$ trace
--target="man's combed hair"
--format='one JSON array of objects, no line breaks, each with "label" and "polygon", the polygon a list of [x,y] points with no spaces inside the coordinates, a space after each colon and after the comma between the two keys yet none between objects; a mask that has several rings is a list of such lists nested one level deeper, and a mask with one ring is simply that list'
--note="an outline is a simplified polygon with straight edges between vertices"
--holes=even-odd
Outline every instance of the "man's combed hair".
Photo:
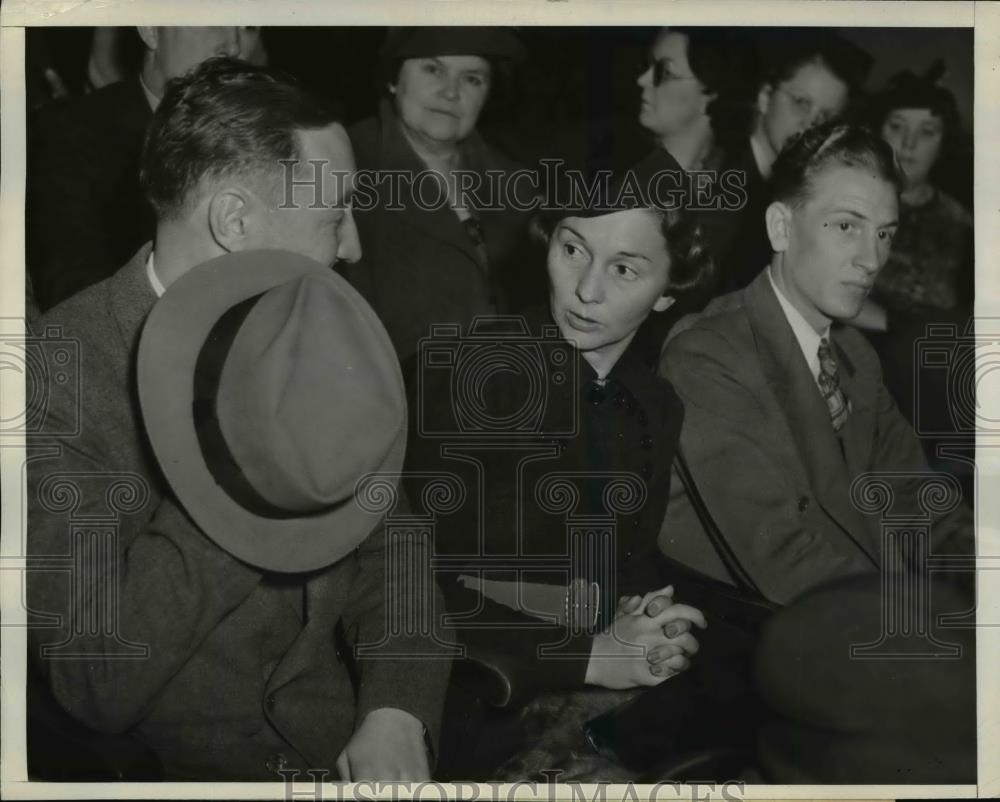
[{"label": "man's combed hair", "polygon": [[183,77],[170,81],[148,129],[141,159],[140,182],[159,219],[177,217],[202,184],[233,175],[260,182],[277,196],[281,185],[282,161],[299,158],[296,131],[323,128],[339,119],[334,110],[277,72],[228,57],[218,57],[206,61]]},{"label": "man's combed hair", "polygon": [[773,167],[772,184],[772,200],[798,206],[808,198],[814,177],[832,166],[856,167],[869,170],[899,190],[902,184],[901,174],[891,147],[876,134],[863,126],[830,123],[807,130],[791,140],[779,155]]}]

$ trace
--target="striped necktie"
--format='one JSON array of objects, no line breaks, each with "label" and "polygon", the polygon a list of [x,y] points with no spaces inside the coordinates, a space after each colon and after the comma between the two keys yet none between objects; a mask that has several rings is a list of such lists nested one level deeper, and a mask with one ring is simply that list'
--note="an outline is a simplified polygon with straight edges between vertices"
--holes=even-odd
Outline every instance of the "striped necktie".
[{"label": "striped necktie", "polygon": [[840,386],[837,364],[832,352],[828,338],[823,338],[818,349],[820,368],[818,383],[829,410],[834,431],[839,432],[847,420],[850,410],[850,406]]}]

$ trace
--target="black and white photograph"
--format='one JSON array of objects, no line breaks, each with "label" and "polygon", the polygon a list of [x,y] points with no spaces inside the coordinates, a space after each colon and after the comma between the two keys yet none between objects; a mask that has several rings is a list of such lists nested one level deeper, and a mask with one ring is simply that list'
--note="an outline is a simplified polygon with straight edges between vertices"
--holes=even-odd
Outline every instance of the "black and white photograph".
[{"label": "black and white photograph", "polygon": [[967,798],[1000,794],[1000,629],[996,395],[998,182],[1000,4],[912,2],[630,3],[298,3],[111,3],[105,9],[22,3],[2,14],[1,333],[3,797],[560,799]]}]

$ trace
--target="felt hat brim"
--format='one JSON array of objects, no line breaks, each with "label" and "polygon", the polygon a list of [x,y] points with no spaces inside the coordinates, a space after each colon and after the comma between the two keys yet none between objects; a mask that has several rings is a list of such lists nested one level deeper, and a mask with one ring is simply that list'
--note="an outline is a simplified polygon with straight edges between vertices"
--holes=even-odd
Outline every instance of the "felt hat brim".
[{"label": "felt hat brim", "polygon": [[[383,522],[383,513],[363,508],[353,496],[325,511],[301,517],[269,518],[252,513],[231,498],[216,481],[202,452],[193,416],[195,363],[208,335],[222,314],[234,305],[307,274],[315,274],[336,285],[358,311],[370,335],[394,362],[398,393],[405,403],[404,381],[389,337],[373,310],[343,278],[308,257],[281,251],[256,251],[223,255],[191,270],[175,282],[153,308],[144,325],[138,351],[137,376],[140,403],[147,434],[162,471],[182,505],[207,536],[238,559],[264,570],[280,572],[304,572],[323,568],[346,556]],[[398,476],[402,468],[406,441],[406,415],[381,464],[372,472]]]}]

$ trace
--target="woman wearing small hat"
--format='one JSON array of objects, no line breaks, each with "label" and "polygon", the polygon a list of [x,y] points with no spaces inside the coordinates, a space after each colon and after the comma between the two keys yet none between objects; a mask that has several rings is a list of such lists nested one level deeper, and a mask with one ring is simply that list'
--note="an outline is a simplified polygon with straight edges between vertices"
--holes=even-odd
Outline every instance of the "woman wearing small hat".
[{"label": "woman wearing small hat", "polygon": [[[509,174],[518,166],[489,146],[476,131],[477,123],[502,74],[525,55],[521,43],[512,29],[491,27],[390,28],[381,53],[379,70],[382,93],[378,116],[360,122],[349,130],[359,169],[378,171],[399,170],[416,180],[378,181],[373,190],[378,199],[366,209],[356,202],[355,213],[365,260],[349,270],[348,277],[365,294],[385,324],[403,362],[416,353],[418,340],[428,335],[433,324],[468,324],[475,315],[494,314],[506,306],[519,281],[508,274],[525,266],[520,251],[526,240],[528,212],[514,209],[506,197],[490,198],[487,172]],[[470,171],[482,183],[476,198],[462,192],[455,171]]]},{"label": "woman wearing small hat", "polygon": [[944,63],[938,60],[922,77],[907,71],[894,77],[887,88],[873,99],[871,117],[872,125],[893,148],[906,182],[900,196],[900,221],[888,261],[876,280],[872,297],[893,312],[904,313],[950,311],[964,303],[971,306],[972,282],[972,217],[960,203],[938,186],[942,168],[954,154],[961,127],[954,95],[939,82],[944,73]]},{"label": "woman wearing small hat", "polygon": [[[973,310],[974,294],[973,218],[967,209],[939,185],[955,170],[962,130],[955,97],[940,81],[944,76],[944,63],[938,60],[921,76],[908,71],[893,77],[886,88],[871,100],[868,122],[894,150],[905,182],[899,200],[899,226],[893,238],[890,256],[877,276],[867,306],[855,325],[879,331],[871,337],[882,359],[886,383],[904,412],[913,421],[919,409],[920,423],[928,431],[955,432],[955,419],[972,419],[971,399],[951,391],[949,371],[923,370],[915,381],[914,350],[926,338],[928,324],[947,324],[964,333]],[[971,493],[971,474],[955,461],[938,457],[936,439],[924,438],[924,446],[932,466],[959,476]],[[953,433],[947,437],[951,443],[959,434]]]},{"label": "woman wearing small hat", "polygon": [[[461,344],[450,370],[423,369],[421,397],[412,401],[408,470],[458,476],[469,496],[457,512],[437,517],[435,553],[454,570],[438,574],[460,639],[474,661],[456,664],[445,710],[439,768],[445,778],[484,779],[527,743],[523,720],[509,710],[541,689],[564,691],[593,686],[619,690],[655,685],[686,668],[699,645],[689,630],[705,621],[698,609],[673,603],[672,590],[655,591],[672,581],[657,546],[683,410],[669,383],[653,374],[629,346],[647,316],[661,312],[703,282],[710,267],[695,227],[679,212],[615,203],[613,188],[606,205],[544,214],[533,224],[533,234],[546,245],[550,295],[548,307],[528,316],[524,330],[495,330],[490,337]],[[505,679],[496,698],[482,691],[481,664]],[[411,474],[408,492],[416,507],[432,506],[417,474]],[[445,431],[454,419],[465,421],[452,436],[424,436]],[[602,536],[596,519],[614,530]],[[509,707],[499,713],[489,707],[499,702]],[[489,436],[488,445],[470,444]]]}]

